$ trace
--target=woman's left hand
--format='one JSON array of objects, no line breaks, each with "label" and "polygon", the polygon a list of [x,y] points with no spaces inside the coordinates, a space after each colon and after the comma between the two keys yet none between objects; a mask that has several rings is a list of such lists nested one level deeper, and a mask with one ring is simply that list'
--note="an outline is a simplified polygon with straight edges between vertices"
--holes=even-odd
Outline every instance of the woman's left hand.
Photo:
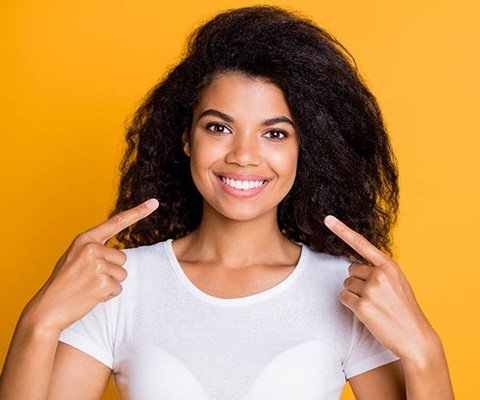
[{"label": "woman's left hand", "polygon": [[439,338],[422,311],[415,297],[412,289],[400,267],[396,262],[373,245],[363,236],[335,218],[333,225],[328,223],[331,216],[327,216],[324,221],[327,227],[351,247],[365,259],[372,263],[372,265],[353,263],[349,266],[349,275],[344,281],[345,289],[340,292],[339,297],[340,301],[353,312],[360,321],[373,333],[375,337],[400,358],[405,360],[420,361],[427,357],[430,351],[434,351],[438,345]]}]

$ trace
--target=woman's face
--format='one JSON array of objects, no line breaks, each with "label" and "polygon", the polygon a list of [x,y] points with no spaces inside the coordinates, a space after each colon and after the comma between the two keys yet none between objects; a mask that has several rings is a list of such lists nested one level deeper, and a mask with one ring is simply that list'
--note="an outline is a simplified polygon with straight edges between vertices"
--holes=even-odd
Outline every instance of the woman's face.
[{"label": "woman's face", "polygon": [[[202,92],[200,100],[194,111],[191,129],[191,139],[189,144],[186,131],[183,136],[184,150],[191,159],[190,166],[193,180],[197,188],[209,205],[228,218],[236,220],[250,220],[269,211],[276,211],[276,207],[290,190],[295,180],[298,155],[298,137],[286,101],[280,88],[273,84],[237,73],[226,73],[217,76]],[[221,180],[230,177],[226,182]]]}]

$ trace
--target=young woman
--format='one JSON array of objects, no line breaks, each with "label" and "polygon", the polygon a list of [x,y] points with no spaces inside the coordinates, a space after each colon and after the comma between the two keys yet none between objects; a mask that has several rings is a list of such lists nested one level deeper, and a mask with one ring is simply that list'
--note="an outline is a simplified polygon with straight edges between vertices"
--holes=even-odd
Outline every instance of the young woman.
[{"label": "young woman", "polygon": [[[124,158],[118,200],[110,219],[78,235],[56,265],[50,278],[23,310],[11,344],[0,383],[1,399],[100,399],[112,371],[122,399],[236,399],[247,400],[272,399],[338,399],[348,379],[357,399],[453,399],[453,394],[440,339],[423,314],[401,269],[392,259],[390,232],[398,214],[398,176],[394,157],[377,103],[347,56],[348,52],[331,35],[298,14],[270,6],[253,6],[223,12],[193,32],[184,59],[146,96],[127,133],[128,150]],[[110,238],[116,238],[125,248],[105,246]]]}]

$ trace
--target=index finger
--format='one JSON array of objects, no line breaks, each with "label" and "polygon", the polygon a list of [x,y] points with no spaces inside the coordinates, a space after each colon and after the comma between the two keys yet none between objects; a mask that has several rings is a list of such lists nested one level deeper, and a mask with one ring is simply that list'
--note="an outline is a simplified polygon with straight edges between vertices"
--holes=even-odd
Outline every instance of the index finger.
[{"label": "index finger", "polygon": [[391,261],[390,257],[385,254],[372,244],[363,236],[349,227],[337,218],[331,215],[327,215],[324,220],[326,226],[339,237],[367,260],[371,262],[375,266],[381,266]]},{"label": "index finger", "polygon": [[120,212],[109,219],[86,231],[84,233],[94,241],[104,243],[109,239],[127,227],[146,217],[154,211],[158,207],[159,203],[157,199],[152,198],[132,208]]}]

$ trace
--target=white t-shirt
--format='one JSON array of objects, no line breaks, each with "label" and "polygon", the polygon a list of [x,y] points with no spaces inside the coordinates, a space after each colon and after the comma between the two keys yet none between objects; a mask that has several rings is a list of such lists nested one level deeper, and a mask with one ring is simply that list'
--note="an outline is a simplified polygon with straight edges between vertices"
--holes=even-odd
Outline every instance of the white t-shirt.
[{"label": "white t-shirt", "polygon": [[128,277],[122,282],[123,290],[116,298],[97,304],[90,312],[63,331],[59,340],[77,348],[95,358],[113,370],[115,384],[122,399],[137,400],[328,400],[340,398],[346,379],[399,358],[382,344],[338,298],[351,261],[346,258],[313,251],[303,243],[298,265],[285,279],[273,287],[249,296],[228,299],[211,296],[195,286],[183,271],[174,253],[171,238],[154,244],[123,250],[127,256]]}]

